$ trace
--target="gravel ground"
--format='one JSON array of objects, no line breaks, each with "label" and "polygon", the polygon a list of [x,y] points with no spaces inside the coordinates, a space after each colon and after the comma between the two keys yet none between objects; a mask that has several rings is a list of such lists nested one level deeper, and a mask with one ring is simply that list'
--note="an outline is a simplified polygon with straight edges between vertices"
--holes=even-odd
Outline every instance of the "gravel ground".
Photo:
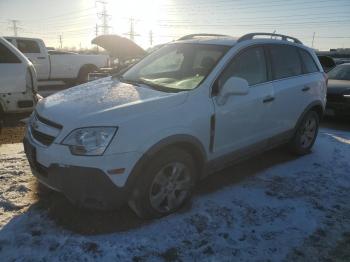
[{"label": "gravel ground", "polygon": [[0,145],[0,261],[93,261],[97,260],[108,261],[218,261],[350,261],[350,148],[350,132],[326,128],[322,128],[312,154],[298,158],[291,156],[283,149],[277,149],[217,173],[201,182],[192,202],[178,213],[158,220],[146,221],[139,220],[126,206],[115,212],[99,212],[91,210],[79,209],[73,206],[61,195],[38,185],[32,176],[20,144]]}]

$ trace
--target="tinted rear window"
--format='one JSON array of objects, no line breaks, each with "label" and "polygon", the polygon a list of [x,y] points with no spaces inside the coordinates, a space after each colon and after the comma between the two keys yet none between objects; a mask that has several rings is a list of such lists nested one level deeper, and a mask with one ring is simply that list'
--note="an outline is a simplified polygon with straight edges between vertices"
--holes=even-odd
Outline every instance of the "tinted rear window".
[{"label": "tinted rear window", "polygon": [[284,45],[271,45],[270,48],[271,59],[273,70],[272,69],[274,79],[278,79],[290,77],[295,76],[302,74],[302,69],[300,60],[299,55],[296,48],[292,46]]},{"label": "tinted rear window", "polygon": [[10,50],[7,47],[1,43],[0,44],[0,62],[1,64],[12,63],[21,63],[20,59]]},{"label": "tinted rear window", "polygon": [[40,53],[40,49],[38,44],[37,43],[37,42],[30,40],[17,40],[17,46],[19,50],[23,53]]},{"label": "tinted rear window", "polygon": [[317,72],[319,71],[317,66],[314,60],[308,52],[302,49],[299,49],[300,54],[303,64],[303,69],[304,73],[310,73]]}]

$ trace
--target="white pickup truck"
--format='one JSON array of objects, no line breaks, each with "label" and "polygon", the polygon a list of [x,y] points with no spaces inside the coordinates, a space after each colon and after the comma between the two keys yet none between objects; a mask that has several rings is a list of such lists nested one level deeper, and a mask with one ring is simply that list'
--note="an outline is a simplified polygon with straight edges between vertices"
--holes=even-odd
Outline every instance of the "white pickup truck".
[{"label": "white pickup truck", "polygon": [[9,113],[18,113],[31,112],[40,98],[37,94],[37,76],[33,65],[19,50],[9,43],[4,38],[0,37],[0,126],[3,115]]},{"label": "white pickup truck", "polygon": [[36,70],[39,81],[61,80],[65,82],[74,83],[82,83],[87,81],[89,73],[99,68],[108,66],[108,55],[84,55],[68,52],[52,51],[48,51],[43,40],[35,38],[13,37],[6,37],[4,38],[18,48],[33,64]]}]

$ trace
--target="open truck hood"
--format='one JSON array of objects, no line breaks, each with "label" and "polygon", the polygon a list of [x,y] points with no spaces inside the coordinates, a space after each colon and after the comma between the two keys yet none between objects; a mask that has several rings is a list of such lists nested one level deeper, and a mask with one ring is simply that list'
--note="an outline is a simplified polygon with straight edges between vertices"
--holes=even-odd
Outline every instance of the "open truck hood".
[{"label": "open truck hood", "polygon": [[146,53],[146,51],[142,49],[142,48],[132,41],[126,38],[116,35],[102,35],[93,39],[91,43],[99,46],[103,48],[113,57],[123,60],[137,58],[144,56]]}]

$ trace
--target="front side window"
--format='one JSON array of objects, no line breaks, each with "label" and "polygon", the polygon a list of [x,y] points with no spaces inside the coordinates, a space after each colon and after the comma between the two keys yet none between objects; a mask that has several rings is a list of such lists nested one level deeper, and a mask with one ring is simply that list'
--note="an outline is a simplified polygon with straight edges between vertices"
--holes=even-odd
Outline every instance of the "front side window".
[{"label": "front side window", "polygon": [[197,87],[208,75],[217,63],[230,47],[224,46],[204,44],[180,43],[167,45],[155,51],[143,59],[123,74],[120,79],[123,81],[142,83],[161,90],[173,92],[187,90],[191,90]]},{"label": "front side window", "polygon": [[19,50],[23,53],[40,53],[40,49],[37,43],[37,42],[30,40],[17,40],[17,46]]},{"label": "front side window", "polygon": [[304,73],[312,73],[317,72],[319,71],[317,66],[315,62],[311,56],[307,51],[300,49],[299,48],[299,52],[303,63],[304,69]]},{"label": "front side window", "polygon": [[296,76],[302,74],[302,69],[300,60],[299,55],[296,48],[292,46],[284,45],[271,45],[270,50],[271,60],[273,69],[272,70],[274,79],[279,79]]},{"label": "front side window", "polygon": [[328,71],[328,75],[329,79],[340,80],[350,80],[350,65],[348,64],[346,65],[339,65],[333,69],[329,72]]},{"label": "front side window", "polygon": [[221,86],[231,77],[239,77],[244,79],[248,82],[250,86],[265,82],[267,81],[267,71],[264,50],[262,47],[254,47],[244,51],[236,57],[235,57],[231,63],[224,71],[219,80],[219,85]]},{"label": "front side window", "polygon": [[17,63],[21,63],[20,59],[10,50],[4,45],[1,42],[0,45],[0,64],[8,64]]}]

